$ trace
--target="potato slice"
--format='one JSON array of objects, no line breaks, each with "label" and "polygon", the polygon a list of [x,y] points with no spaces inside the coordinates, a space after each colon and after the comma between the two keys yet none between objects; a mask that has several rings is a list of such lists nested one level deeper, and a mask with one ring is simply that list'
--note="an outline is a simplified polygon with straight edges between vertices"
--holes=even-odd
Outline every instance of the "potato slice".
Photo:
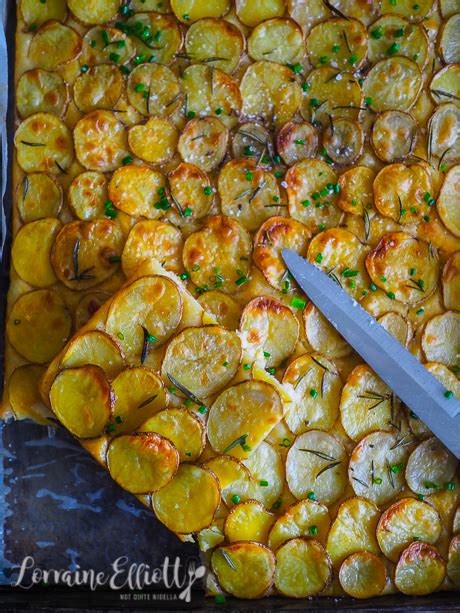
[{"label": "potato slice", "polygon": [[332,560],[334,567],[338,569],[343,562],[348,556],[362,551],[366,551],[375,555],[380,553],[375,534],[376,527],[380,516],[380,512],[374,503],[366,499],[357,497],[347,499],[340,505],[336,517],[328,534],[326,548]]},{"label": "potato slice", "polygon": [[376,534],[379,545],[385,556],[393,562],[397,562],[399,555],[414,539],[434,544],[439,540],[441,533],[441,526],[439,514],[432,506],[425,502],[411,498],[404,498],[395,503],[385,511],[379,521]]},{"label": "potato slice", "polygon": [[246,305],[241,318],[240,330],[245,340],[245,349],[250,360],[254,359],[259,354],[263,352],[266,367],[276,367],[293,353],[296,346],[299,334],[299,323],[292,310],[276,300],[267,296],[262,296],[252,300]]},{"label": "potato slice", "polygon": [[433,4],[433,0],[423,0],[415,5],[412,4],[412,0],[400,0],[396,5],[390,0],[382,0],[381,5],[381,11],[383,14],[394,13],[402,16],[416,22],[421,20],[431,11]]},{"label": "potato slice", "polygon": [[273,582],[276,562],[274,554],[262,544],[253,542],[242,542],[219,547],[214,550],[211,557],[211,567],[216,574],[220,585],[228,593],[238,598],[252,599],[261,598],[268,592]]},{"label": "potato slice", "polygon": [[202,229],[189,236],[185,242],[183,252],[183,261],[193,283],[201,289],[197,292],[200,294],[209,289],[217,288],[226,293],[232,293],[241,285],[247,282],[250,269],[251,241],[249,233],[238,221],[224,216],[215,216],[207,218]]},{"label": "potato slice", "polygon": [[138,13],[130,18],[126,24],[127,32],[134,30],[135,34],[135,43],[138,56],[149,58],[149,62],[156,62],[161,65],[169,65],[176,59],[176,55],[182,45],[182,36],[180,25],[172,15],[157,13],[155,8],[155,12],[144,12]]},{"label": "potato slice", "polygon": [[439,214],[444,224],[455,236],[460,237],[460,216],[458,204],[460,197],[460,166],[454,166],[446,173],[443,184],[439,193],[436,206]]},{"label": "potato slice", "polygon": [[180,322],[182,317],[183,302],[181,294],[176,284],[168,278],[163,276],[151,276],[138,279],[119,292],[112,301],[108,311],[106,322],[106,332],[118,340],[124,351],[129,363],[145,362],[149,350],[160,346],[174,333]]},{"label": "potato slice", "polygon": [[441,315],[437,315],[428,321],[422,336],[422,348],[428,361],[435,361],[450,367],[459,367],[460,327],[460,314],[454,311],[447,311]]},{"label": "potato slice", "polygon": [[323,145],[328,157],[339,165],[352,165],[361,156],[364,143],[364,133],[359,123],[346,119],[336,119],[326,129],[323,136]]},{"label": "potato slice", "polygon": [[138,432],[131,435],[121,435],[116,437],[111,441],[107,453],[107,464],[111,477],[122,487],[131,493],[140,494],[158,491],[172,480],[179,466],[179,455],[173,444],[167,439],[154,432]]},{"label": "potato slice", "polygon": [[415,542],[405,549],[401,555],[395,570],[395,584],[398,589],[405,594],[413,596],[421,596],[429,594],[440,588],[446,574],[446,564],[436,547],[426,543],[420,542]]},{"label": "potato slice", "polygon": [[20,296],[13,305],[6,326],[7,337],[14,349],[27,360],[34,363],[43,364],[50,361],[64,346],[70,335],[72,323],[71,317],[63,300],[57,292],[49,289],[43,289],[27,293]]},{"label": "potato slice", "polygon": [[[227,453],[237,458],[243,459],[250,456],[281,418],[283,413],[282,403],[279,395],[275,388],[264,382],[252,380],[243,382],[230,387],[223,391],[214,402],[210,410],[207,425],[208,440],[215,451],[223,454]],[[221,389],[224,382],[219,382]]]},{"label": "potato slice", "polygon": [[60,360],[60,368],[74,368],[90,364],[98,366],[104,371],[109,380],[113,379],[118,375],[125,365],[123,353],[119,344],[107,334],[101,330],[89,330],[89,331],[75,335],[67,346]]},{"label": "potato slice", "polygon": [[324,162],[313,159],[307,159],[299,162],[290,168],[286,174],[287,191],[288,195],[289,213],[291,217],[305,224],[312,233],[316,233],[329,227],[338,225],[341,213],[337,205],[338,191],[336,173]]},{"label": "potato slice", "polygon": [[254,27],[262,21],[283,16],[285,11],[285,4],[283,0],[265,0],[257,5],[256,5],[250,0],[235,0],[237,17],[243,24],[250,27]]},{"label": "potato slice", "polygon": [[180,136],[178,146],[178,150],[184,161],[193,164],[203,171],[208,172],[212,170],[222,162],[226,152],[228,140],[228,131],[225,126],[219,119],[212,117],[193,119],[185,127]]},{"label": "potato slice", "polygon": [[26,223],[45,218],[57,217],[61,209],[63,197],[62,189],[52,177],[44,173],[32,173],[25,176],[23,180],[18,186],[16,194],[16,202],[19,213],[23,222]]},{"label": "potato slice", "polygon": [[439,166],[442,162],[447,163],[458,163],[460,160],[460,144],[457,136],[460,128],[460,109],[453,103],[447,102],[439,105],[429,121],[428,128],[428,155],[439,160]]},{"label": "potato slice", "polygon": [[365,263],[369,248],[361,243],[357,237],[347,230],[340,228],[331,228],[316,235],[312,240],[308,248],[307,259],[324,271],[336,281],[354,298],[362,298],[362,291],[370,285]]},{"label": "potato slice", "polygon": [[86,65],[91,66],[99,64],[113,63],[119,65],[124,65],[135,55],[135,45],[133,40],[124,32],[117,28],[105,25],[103,26],[97,26],[88,30],[83,39],[83,47],[81,59]]},{"label": "potato slice", "polygon": [[302,30],[294,20],[286,18],[273,18],[265,21],[257,25],[252,32],[248,40],[248,52],[251,58],[255,61],[269,60],[283,64],[295,64],[302,61],[305,54],[305,45]]},{"label": "potato slice", "polygon": [[317,353],[302,355],[290,363],[283,377],[283,382],[292,385],[295,391],[294,401],[290,404],[285,419],[290,431],[297,435],[312,429],[329,430],[337,420],[340,398],[340,393],[342,385],[338,371],[333,363],[322,355]]},{"label": "potato slice", "polygon": [[408,460],[405,474],[408,485],[413,492],[425,496],[432,494],[438,489],[447,487],[449,483],[453,481],[458,467],[458,462],[454,455],[447,449],[434,436],[419,444],[412,452]]},{"label": "potato slice", "polygon": [[197,535],[197,541],[201,552],[206,552],[213,549],[217,546],[221,544],[225,539],[223,532],[223,520],[218,518],[211,526],[200,531]]},{"label": "potato slice", "polygon": [[[188,461],[193,462],[197,460],[201,454],[204,448],[206,440],[206,434],[205,427],[202,420],[191,411],[182,407],[180,408],[168,408],[160,411],[148,418],[146,422],[139,428],[140,431],[155,432],[171,441],[179,452],[180,461],[184,462]],[[159,402],[157,397],[154,404]]]},{"label": "potato slice", "polygon": [[212,17],[220,17],[226,14],[230,7],[230,0],[201,0],[197,4],[196,0],[171,0],[171,7],[177,19],[186,24],[196,21],[203,18]]},{"label": "potato slice", "polygon": [[340,584],[346,594],[354,598],[364,599],[379,596],[385,587],[387,578],[385,566],[381,558],[374,554],[366,551],[362,551],[353,554],[344,560],[340,568],[339,575]]},{"label": "potato slice", "polygon": [[47,113],[37,113],[24,120],[19,126],[15,135],[15,140],[17,160],[24,172],[48,172],[54,174],[67,171],[73,160],[72,136],[66,124],[54,115]]},{"label": "potato slice", "polygon": [[285,124],[277,134],[277,149],[284,162],[290,166],[298,162],[307,158],[313,158],[316,152],[318,145],[318,137],[314,128],[311,124],[306,122],[300,123],[294,123],[290,122]]},{"label": "potato slice", "polygon": [[400,111],[387,111],[378,115],[372,127],[371,143],[376,154],[383,162],[390,163],[407,158],[411,153],[416,140],[417,130],[417,125],[413,117],[408,113]]},{"label": "potato slice", "polygon": [[168,116],[175,112],[180,106],[183,95],[182,85],[178,78],[172,70],[165,66],[159,64],[149,63],[143,63],[132,70],[128,78],[127,91],[129,103],[140,113],[147,116],[153,115],[164,117]]},{"label": "potato slice", "polygon": [[284,462],[276,448],[266,441],[262,441],[244,462],[244,464],[250,471],[252,480],[248,488],[247,492],[250,498],[257,500],[265,505],[265,507],[274,509],[278,508],[279,503],[283,491],[284,481]]},{"label": "potato slice", "polygon": [[33,37],[29,47],[28,56],[33,65],[43,69],[53,71],[58,67],[68,63],[75,59],[80,55],[82,48],[82,41],[80,35],[72,28],[54,20],[45,23],[37,30]]},{"label": "potato slice", "polygon": [[[389,15],[385,15],[373,23],[369,30],[370,34],[369,41],[369,55],[371,62],[376,63],[384,59],[390,55],[396,54],[399,56],[403,56],[413,60],[423,69],[427,61],[428,57],[429,39],[422,25],[409,24],[405,18],[394,14]],[[392,13],[397,13],[393,9]]]},{"label": "potato slice", "polygon": [[455,586],[460,586],[460,535],[456,535],[451,541],[449,547],[447,567],[447,572],[449,579],[453,582]]},{"label": "potato slice", "polygon": [[306,255],[310,235],[310,231],[305,225],[294,219],[279,217],[272,217],[262,224],[254,238],[254,245],[253,260],[271,286],[279,290],[284,290],[289,293],[296,289],[297,285],[290,277],[281,255],[283,248],[289,248],[295,251],[300,255]]},{"label": "potato slice", "polygon": [[17,83],[16,94],[17,107],[20,117],[25,118],[35,113],[52,113],[61,116],[65,113],[69,99],[67,86],[61,75],[38,68],[28,71],[22,74]]},{"label": "potato slice", "polygon": [[355,19],[339,18],[335,17],[312,27],[307,40],[307,48],[310,60],[314,67],[329,65],[337,69],[354,71],[361,67],[367,56],[367,34],[366,29],[361,22]]},{"label": "potato slice", "polygon": [[251,159],[234,159],[225,164],[219,174],[218,189],[221,200],[222,213],[236,219],[250,231],[255,231],[267,219],[281,212],[280,203],[280,193],[276,179],[272,174],[260,167],[257,162]]},{"label": "potato slice", "polygon": [[81,367],[65,369],[58,374],[51,387],[49,397],[52,411],[68,431],[75,436],[83,439],[96,437],[101,435],[112,413],[114,398],[113,392],[103,371],[100,367],[93,365],[86,365]]},{"label": "potato slice", "polygon": [[366,262],[366,268],[374,284],[383,289],[391,300],[397,300],[410,305],[415,304],[423,300],[433,292],[438,281],[439,273],[439,263],[431,245],[415,238],[411,234],[404,232],[393,232],[383,236],[376,248],[367,255]]},{"label": "potato slice", "polygon": [[439,0],[439,6],[441,13],[442,17],[447,18],[454,14],[458,12],[458,0]]},{"label": "potato slice", "polygon": [[105,176],[101,172],[93,171],[88,171],[77,175],[73,180],[69,187],[67,192],[69,204],[76,217],[82,220],[91,220],[99,217],[103,217],[105,213],[105,204],[108,200],[107,183]]},{"label": "potato slice", "polygon": [[339,358],[346,357],[352,353],[352,348],[340,335],[330,323],[312,303],[309,303],[303,313],[303,321],[306,338],[313,350],[330,358]]},{"label": "potato slice", "polygon": [[75,309],[74,318],[75,323],[74,328],[78,330],[91,319],[91,318],[108,299],[111,296],[107,293],[94,291],[87,294],[79,301]]},{"label": "potato slice", "polygon": [[286,510],[282,516],[277,519],[270,530],[268,543],[271,549],[275,551],[284,543],[290,539],[295,537],[314,536],[321,544],[325,544],[327,534],[329,530],[331,521],[327,507],[313,500],[305,499],[292,505]]},{"label": "potato slice", "polygon": [[90,68],[79,76],[74,83],[74,101],[80,112],[87,113],[99,109],[105,109],[110,110],[115,107],[121,95],[123,87],[123,77],[118,67],[112,64],[101,64]]},{"label": "potato slice", "polygon": [[202,466],[210,471],[217,477],[221,491],[222,500],[226,506],[230,508],[236,504],[235,500],[246,500],[250,499],[251,481],[251,475],[248,468],[238,460],[228,455],[218,455],[203,463]]},{"label": "potato slice", "polygon": [[347,479],[346,471],[347,457],[342,444],[330,434],[317,430],[312,430],[297,437],[294,444],[290,447],[286,461],[286,479],[290,490],[297,499],[312,498],[329,505],[336,501],[345,490]]},{"label": "potato slice", "polygon": [[41,381],[46,369],[41,366],[27,364],[19,367],[14,370],[11,375],[8,382],[8,396],[14,415],[16,419],[32,418],[35,422],[45,425],[49,424],[46,418],[50,415],[49,410],[44,403],[39,390]]},{"label": "potato slice", "polygon": [[228,21],[214,18],[204,18],[192,24],[188,30],[185,41],[185,47],[188,57],[192,63],[206,63],[229,74],[233,73],[239,65],[241,55],[245,46],[245,39],[240,29]]},{"label": "potato slice", "polygon": [[174,154],[178,144],[179,134],[174,125],[169,122],[158,117],[147,120],[146,124],[133,126],[129,131],[128,136],[128,142],[131,149],[137,157],[147,162],[158,165],[163,164],[171,159]]},{"label": "potato slice", "polygon": [[459,106],[458,100],[460,99],[460,87],[459,83],[460,79],[460,64],[451,64],[442,69],[434,75],[429,86],[429,90],[434,101],[437,104],[450,101],[453,99],[457,107]]},{"label": "potato slice", "polygon": [[121,228],[113,221],[105,219],[96,219],[91,221],[77,221],[66,224],[61,230],[55,240],[51,252],[51,263],[58,280],[71,289],[82,290],[95,286],[114,274],[118,267],[119,256],[121,252],[124,239]]},{"label": "potato slice", "polygon": [[400,314],[396,312],[387,312],[378,319],[378,323],[390,334],[404,346],[407,346],[412,336],[412,330],[407,320]]},{"label": "potato slice", "polygon": [[332,574],[332,565],[329,555],[318,541],[299,538],[294,538],[283,544],[276,552],[276,559],[277,565],[275,573],[275,586],[280,593],[291,598],[303,598],[310,597],[322,591],[330,582]]},{"label": "potato slice", "polygon": [[172,199],[178,212],[170,211],[170,219],[175,225],[182,226],[189,222],[187,220],[196,220],[201,219],[207,215],[213,204],[213,189],[206,173],[196,166],[186,163],[180,163],[169,175],[169,186]]},{"label": "potato slice", "polygon": [[425,366],[430,373],[438,379],[446,388],[446,390],[451,390],[456,398],[460,400],[460,381],[456,375],[444,365],[435,362],[425,363]]},{"label": "potato slice", "polygon": [[180,465],[174,478],[162,489],[152,495],[152,507],[158,519],[169,529],[180,534],[187,534],[199,531],[209,526],[212,522],[220,501],[220,491],[217,479],[211,471],[193,464],[184,463]]},{"label": "potato slice", "polygon": [[256,122],[246,122],[235,131],[232,141],[232,152],[234,158],[251,158],[258,161],[259,165],[266,166],[270,166],[274,161],[274,146],[271,134],[264,126]]},{"label": "potato slice", "polygon": [[363,85],[364,96],[368,99],[370,108],[377,113],[391,110],[398,111],[407,111],[413,106],[417,99],[422,86],[422,77],[419,66],[411,59],[397,56],[385,59],[375,64],[367,75]]},{"label": "potato slice", "polygon": [[254,541],[265,544],[267,541],[269,531],[275,519],[274,515],[266,510],[259,501],[248,500],[234,506],[225,520],[224,529],[226,539],[230,543],[241,541]]},{"label": "potato slice", "polygon": [[164,192],[166,181],[164,175],[145,166],[128,165],[117,169],[113,174],[108,186],[108,191],[109,197],[115,207],[132,216],[137,217],[141,216],[153,219],[163,216],[163,205],[161,201],[161,196]]},{"label": "potato slice", "polygon": [[68,0],[68,5],[70,10],[79,21],[86,25],[101,24],[114,19],[120,7],[120,0],[93,0],[89,3],[82,3],[77,0]]},{"label": "potato slice", "polygon": [[40,27],[45,21],[53,20],[64,21],[67,11],[66,0],[49,0],[45,3],[39,3],[35,0],[20,0],[20,10],[23,18],[27,25],[31,26],[33,24]]},{"label": "potato slice", "polygon": [[98,110],[86,115],[77,122],[74,129],[74,139],[76,156],[81,165],[90,170],[97,170],[103,172],[111,172],[121,165],[123,160],[128,156],[128,146],[125,125],[112,113],[106,110]]},{"label": "potato slice", "polygon": [[460,14],[454,14],[443,25],[439,36],[438,43],[439,49],[445,63],[447,64],[460,62],[460,47],[457,34],[460,28]]},{"label": "potato slice", "polygon": [[52,218],[48,218],[31,222],[24,225],[19,229],[13,242],[11,253],[12,261],[14,267],[19,276],[27,283],[36,287],[45,287],[51,285],[57,281],[50,260],[50,255],[52,246],[55,239],[62,227],[62,223],[58,219]]},{"label": "potato slice", "polygon": [[242,111],[244,115],[259,118],[272,123],[275,127],[279,128],[287,122],[291,120],[301,105],[302,97],[302,92],[293,72],[290,68],[274,62],[264,61],[258,61],[247,68],[240,85],[243,102]]},{"label": "potato slice", "polygon": [[198,301],[205,311],[213,316],[218,324],[230,330],[236,330],[238,329],[241,316],[241,306],[231,297],[219,291],[209,291],[198,297]]}]

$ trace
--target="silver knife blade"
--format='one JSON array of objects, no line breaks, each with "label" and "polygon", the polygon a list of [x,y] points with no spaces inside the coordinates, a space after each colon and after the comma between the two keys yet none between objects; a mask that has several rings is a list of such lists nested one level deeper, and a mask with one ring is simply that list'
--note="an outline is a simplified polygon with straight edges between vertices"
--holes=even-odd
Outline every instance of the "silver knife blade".
[{"label": "silver knife blade", "polygon": [[445,397],[446,388],[408,351],[336,283],[323,272],[290,249],[283,249],[282,256],[290,272],[307,296],[362,358],[393,391],[431,430],[457,458],[460,458],[460,401],[453,397]]}]

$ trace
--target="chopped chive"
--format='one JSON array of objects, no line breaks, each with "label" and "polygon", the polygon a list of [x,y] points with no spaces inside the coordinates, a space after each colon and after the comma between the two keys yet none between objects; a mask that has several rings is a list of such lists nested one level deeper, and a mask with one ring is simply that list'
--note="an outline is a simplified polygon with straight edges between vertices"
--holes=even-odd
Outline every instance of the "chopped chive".
[{"label": "chopped chive", "polygon": [[145,84],[143,83],[138,83],[134,88],[136,93],[139,93],[145,89]]},{"label": "chopped chive", "polygon": [[268,485],[268,481],[266,480],[260,480],[259,483],[259,485],[263,487],[267,487]]},{"label": "chopped chive", "polygon": [[86,73],[88,70],[89,69],[87,65],[82,65],[81,67],[81,71],[82,73]]},{"label": "chopped chive", "polygon": [[450,390],[448,390],[444,392],[444,395],[446,399],[449,399],[453,397],[454,395],[452,391]]},{"label": "chopped chive", "polygon": [[226,367],[230,364],[229,363],[227,360],[223,362],[223,366]]},{"label": "chopped chive", "polygon": [[130,154],[122,159],[122,165],[124,166],[132,163],[133,162],[133,158]]},{"label": "chopped chive", "polygon": [[238,287],[249,281],[249,279],[247,276],[243,276],[235,280],[235,283]]},{"label": "chopped chive", "polygon": [[315,258],[315,260],[317,263],[321,263],[323,259],[323,255],[320,253],[318,253]]},{"label": "chopped chive", "polygon": [[219,107],[215,110],[215,114],[219,116],[223,113],[223,109],[220,107]]},{"label": "chopped chive", "polygon": [[306,304],[306,300],[303,299],[298,297],[293,297],[291,301],[291,306],[294,308],[301,309],[305,308]]},{"label": "chopped chive", "polygon": [[207,196],[211,196],[212,194],[212,188],[209,186],[205,186],[203,189],[204,194]]},{"label": "chopped chive", "polygon": [[311,205],[311,201],[309,200],[303,200],[301,204],[305,207],[309,207]]},{"label": "chopped chive", "polygon": [[271,357],[271,354],[269,352],[263,351],[263,354],[265,358],[267,358]]},{"label": "chopped chive", "polygon": [[302,139],[296,139],[295,141],[294,139],[294,144],[299,145],[305,145],[305,141]]},{"label": "chopped chive", "polygon": [[387,278],[383,276],[382,278],[381,276],[381,280],[384,284],[387,280]]},{"label": "chopped chive", "polygon": [[352,54],[349,58],[348,61],[352,66],[356,64],[358,60],[358,56],[356,54]]},{"label": "chopped chive", "polygon": [[365,105],[367,106],[371,106],[372,104],[372,97],[368,96],[364,98]]},{"label": "chopped chive", "polygon": [[335,43],[332,47],[332,52],[334,53],[338,53],[340,50],[340,46],[336,44]]},{"label": "chopped chive", "polygon": [[329,60],[328,56],[320,56],[319,59],[319,63],[323,65],[324,65],[328,64]]},{"label": "chopped chive", "polygon": [[276,368],[272,367],[268,368],[266,368],[266,372],[272,376],[274,376],[276,373]]},{"label": "chopped chive", "polygon": [[448,482],[446,483],[445,484],[445,489],[450,490],[448,491],[453,491],[455,488],[455,483],[453,482]]},{"label": "chopped chive", "polygon": [[387,53],[389,55],[393,55],[397,53],[400,49],[400,45],[397,43],[395,42],[388,48]]},{"label": "chopped chive", "polygon": [[307,494],[307,498],[311,500],[316,500],[315,492],[311,491]]},{"label": "chopped chive", "polygon": [[243,365],[243,369],[246,371],[250,370],[251,366],[249,363],[246,363]]},{"label": "chopped chive", "polygon": [[398,473],[399,472],[404,468],[404,464],[403,463],[400,463],[396,464],[391,467],[391,471],[394,473]]},{"label": "chopped chive", "polygon": [[114,52],[111,52],[109,55],[109,60],[115,63],[116,63],[119,61],[121,56],[118,54]]},{"label": "chopped chive", "polygon": [[395,300],[395,294],[392,292],[387,292],[387,296],[392,300]]},{"label": "chopped chive", "polygon": [[375,292],[377,289],[376,285],[373,283],[371,283],[370,287],[371,291]]},{"label": "chopped chive", "polygon": [[318,529],[316,525],[313,525],[308,528],[308,533],[312,535],[314,535],[318,534]]},{"label": "chopped chive", "polygon": [[424,308],[421,308],[416,311],[416,315],[420,315],[419,316],[423,314],[424,314]]},{"label": "chopped chive", "polygon": [[237,504],[241,501],[241,497],[238,495],[236,494],[231,497],[231,501],[235,504]]},{"label": "chopped chive", "polygon": [[201,414],[205,414],[207,411],[207,407],[204,405],[200,405],[198,409],[198,412]]},{"label": "chopped chive", "polygon": [[214,600],[216,605],[217,604],[223,604],[226,602],[226,598],[225,594],[216,594]]},{"label": "chopped chive", "polygon": [[186,217],[190,217],[192,215],[193,211],[191,208],[187,207],[186,207],[183,212],[183,216]]},{"label": "chopped chive", "polygon": [[302,85],[302,88],[304,92],[308,91],[311,87],[311,86],[308,82],[304,82]]},{"label": "chopped chive", "polygon": [[376,40],[381,39],[384,34],[384,30],[382,26],[378,26],[378,27],[372,30],[371,31],[370,33],[372,38],[373,38]]},{"label": "chopped chive", "polygon": [[395,32],[395,36],[396,38],[400,38],[403,37],[405,32],[404,28],[398,28]]},{"label": "chopped chive", "polygon": [[285,437],[286,438],[283,438],[281,443],[279,443],[279,446],[286,448],[289,448],[291,445],[291,441],[290,439]]},{"label": "chopped chive", "polygon": [[311,388],[310,391],[310,396],[314,398],[316,398],[318,396],[318,392],[313,388]]},{"label": "chopped chive", "polygon": [[252,181],[253,179],[253,173],[249,171],[247,171],[245,176],[247,181]]}]

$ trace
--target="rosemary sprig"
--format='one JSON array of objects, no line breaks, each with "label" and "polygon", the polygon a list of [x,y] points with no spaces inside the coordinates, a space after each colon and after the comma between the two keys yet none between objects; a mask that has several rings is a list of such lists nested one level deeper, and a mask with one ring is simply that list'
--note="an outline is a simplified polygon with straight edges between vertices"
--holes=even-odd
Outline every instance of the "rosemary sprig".
[{"label": "rosemary sprig", "polygon": [[309,373],[312,369],[310,368],[299,378],[294,387],[294,389],[298,389],[297,388],[302,381]]},{"label": "rosemary sprig", "polygon": [[245,190],[233,199],[236,201],[239,200],[243,198],[251,193],[251,189],[250,188],[246,190]]},{"label": "rosemary sprig", "polygon": [[452,147],[448,147],[442,154],[439,160],[438,165],[438,170],[440,169],[441,165],[443,162],[444,158],[448,152],[452,149]]},{"label": "rosemary sprig", "polygon": [[323,0],[323,4],[333,13],[346,20],[349,20],[349,17],[348,17],[333,5],[330,1],[331,0]]},{"label": "rosemary sprig", "polygon": [[298,449],[301,451],[307,452],[312,454],[320,458],[321,459],[333,462],[337,461],[338,460],[334,457],[330,455],[320,451],[309,449]]},{"label": "rosemary sprig", "polygon": [[174,378],[171,374],[167,373],[167,376],[173,386],[177,387],[183,394],[193,402],[198,405],[203,406],[203,404],[200,399],[199,399],[189,390],[183,385]]},{"label": "rosemary sprig", "polygon": [[315,480],[319,478],[322,474],[329,470],[334,468],[342,463],[342,461],[336,461],[327,465],[318,472],[315,478]]},{"label": "rosemary sprig", "polygon": [[249,435],[249,433],[245,433],[233,441],[224,449],[223,454],[227,453],[238,446],[241,446],[246,445],[246,440]]},{"label": "rosemary sprig", "polygon": [[149,346],[151,342],[155,342],[155,337],[153,337],[145,326],[141,326],[143,330],[143,347],[141,355],[141,364],[143,365],[148,355],[149,350]]},{"label": "rosemary sprig", "polygon": [[[179,100],[182,95],[182,92],[180,92],[164,107],[166,108],[170,107],[172,105],[178,100]],[[150,89],[149,91],[149,100],[150,98]]]},{"label": "rosemary sprig", "polygon": [[181,217],[184,218],[184,211],[180,203],[174,195],[171,190],[169,190],[171,199],[172,199]]},{"label": "rosemary sprig", "polygon": [[253,203],[252,202],[263,187],[265,187],[266,183],[266,181],[262,181],[252,193],[248,200],[249,203]]},{"label": "rosemary sprig", "polygon": [[362,480],[354,476],[353,475],[352,480],[354,480],[361,484],[363,487],[368,488],[369,488],[369,485]]},{"label": "rosemary sprig", "polygon": [[366,242],[369,238],[370,234],[370,219],[369,214],[366,208],[363,208],[364,229],[365,234],[365,238]]},{"label": "rosemary sprig", "polygon": [[221,549],[222,556],[223,556],[226,562],[232,569],[232,570],[237,571],[237,569],[231,558],[227,552],[225,550]]},{"label": "rosemary sprig", "polygon": [[390,446],[390,450],[393,450],[397,448],[402,446],[406,446],[411,444],[415,441],[414,440],[408,432],[404,435],[398,440],[395,443],[391,448]]},{"label": "rosemary sprig", "polygon": [[346,34],[345,30],[342,30],[342,34],[345,41],[345,43],[350,54],[352,53],[352,51],[349,44],[348,38]]},{"label": "rosemary sprig", "polygon": [[385,462],[386,467],[389,480],[392,487],[394,489],[395,487],[393,475],[388,459],[386,459]]},{"label": "rosemary sprig", "polygon": [[22,140],[20,142],[25,145],[27,146],[34,147],[44,147],[45,145],[46,144],[40,143],[36,143],[28,141]]},{"label": "rosemary sprig", "polygon": [[26,197],[29,189],[29,180],[27,175],[25,175],[23,185],[23,199],[24,201]]},{"label": "rosemary sprig", "polygon": [[244,130],[237,130],[236,134],[237,133],[240,134],[257,142],[263,146],[267,146],[267,142],[263,140],[259,137],[251,133]]},{"label": "rosemary sprig", "polygon": [[95,275],[87,274],[96,267],[94,266],[89,267],[81,272],[80,273],[79,266],[79,260],[80,240],[81,239],[77,238],[74,245],[72,256],[74,276],[69,279],[71,281],[77,281],[90,280],[96,278]]},{"label": "rosemary sprig", "polygon": [[451,99],[460,100],[460,97],[456,95],[446,91],[437,89],[431,89],[432,93],[436,95],[438,97],[446,97]]},{"label": "rosemary sprig", "polygon": [[408,282],[412,284],[413,285],[406,284],[405,286],[411,289],[415,289],[420,292],[425,293],[425,289],[422,287],[421,280],[417,281],[409,277]]},{"label": "rosemary sprig", "polygon": [[140,409],[146,406],[155,400],[158,396],[158,394],[156,394],[148,398],[139,405],[138,406],[137,408]]},{"label": "rosemary sprig", "polygon": [[66,175],[69,173],[55,160],[54,161],[56,166],[59,170],[61,172]]},{"label": "rosemary sprig", "polygon": [[206,58],[201,60],[201,63],[208,63],[217,61],[221,61],[228,62],[229,60],[228,58],[220,57],[209,57],[211,58]]}]

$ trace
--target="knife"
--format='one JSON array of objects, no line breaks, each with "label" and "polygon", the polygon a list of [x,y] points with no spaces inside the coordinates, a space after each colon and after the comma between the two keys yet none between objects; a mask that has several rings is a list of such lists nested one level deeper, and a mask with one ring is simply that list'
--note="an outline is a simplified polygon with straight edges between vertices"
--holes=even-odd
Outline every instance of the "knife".
[{"label": "knife", "polygon": [[456,457],[460,459],[460,401],[451,396],[446,389],[426,368],[335,282],[319,269],[290,249],[283,249],[282,256],[291,274],[310,300],[363,359],[409,408],[413,410],[417,415]]}]

